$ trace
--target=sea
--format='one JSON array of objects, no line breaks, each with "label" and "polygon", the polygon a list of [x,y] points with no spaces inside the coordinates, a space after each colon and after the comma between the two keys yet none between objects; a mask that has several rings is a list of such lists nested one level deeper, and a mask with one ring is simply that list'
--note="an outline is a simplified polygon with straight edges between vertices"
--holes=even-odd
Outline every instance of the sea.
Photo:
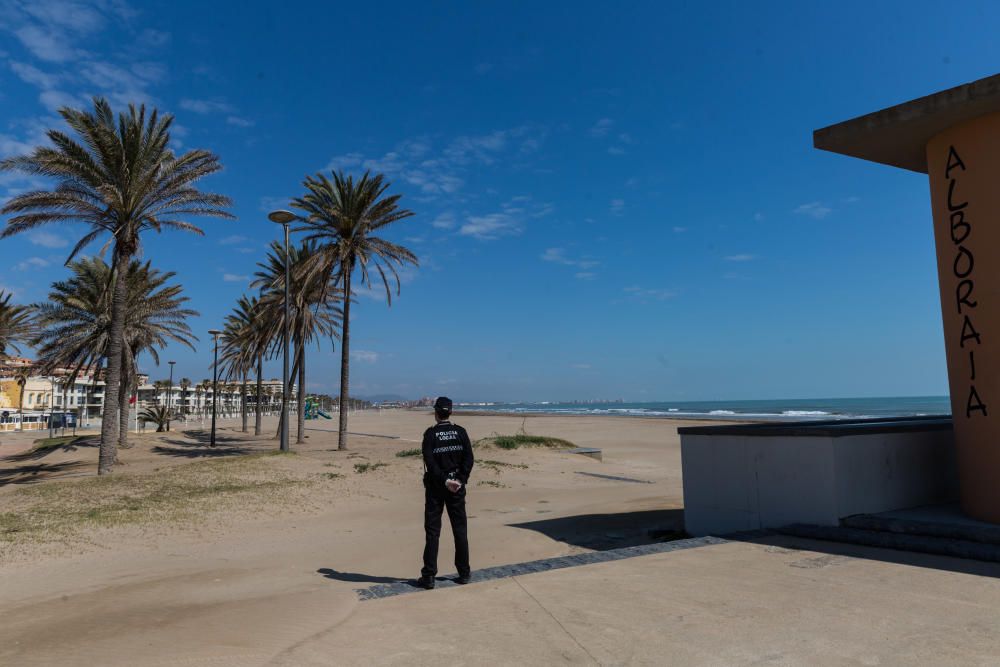
[{"label": "sea", "polygon": [[488,402],[456,403],[457,410],[523,414],[583,415],[612,415],[685,419],[788,421],[823,420],[936,415],[949,415],[951,411],[949,398],[945,396],[919,396],[914,397],[838,398],[810,399],[701,401],[617,402],[534,402],[516,403]]}]

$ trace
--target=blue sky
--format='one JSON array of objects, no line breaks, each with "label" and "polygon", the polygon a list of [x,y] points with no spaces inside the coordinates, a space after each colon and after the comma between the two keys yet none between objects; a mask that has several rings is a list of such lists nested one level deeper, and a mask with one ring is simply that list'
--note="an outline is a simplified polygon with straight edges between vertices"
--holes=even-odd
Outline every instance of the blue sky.
[{"label": "blue sky", "polygon": [[[383,170],[414,215],[391,234],[421,257],[390,309],[378,297],[362,297],[352,324],[352,394],[451,395],[460,400],[681,400],[942,394],[948,391],[926,177],[817,151],[811,147],[813,129],[994,73],[1000,5],[965,2],[943,13],[939,3],[629,3],[624,7],[593,3],[325,3],[306,9],[296,3],[0,1],[0,155],[20,154],[42,140],[60,105],[86,105],[91,94],[107,95],[117,108],[134,100],[174,113],[176,148],[204,147],[219,153],[226,170],[204,184],[235,199],[236,221],[203,220],[204,237],[170,233],[145,238],[145,256],[159,268],[176,271],[201,316],[192,323],[203,339],[198,352],[169,350],[181,374],[198,380],[209,375],[208,329],[221,323],[279,230],[265,214],[300,193],[303,176],[330,168]],[[4,242],[0,284],[22,301],[43,300],[79,230],[67,225]],[[309,389],[337,393],[339,357],[328,344],[311,352]],[[30,180],[0,174],[0,198],[31,187]],[[163,378],[168,370],[145,361],[144,370]]]}]

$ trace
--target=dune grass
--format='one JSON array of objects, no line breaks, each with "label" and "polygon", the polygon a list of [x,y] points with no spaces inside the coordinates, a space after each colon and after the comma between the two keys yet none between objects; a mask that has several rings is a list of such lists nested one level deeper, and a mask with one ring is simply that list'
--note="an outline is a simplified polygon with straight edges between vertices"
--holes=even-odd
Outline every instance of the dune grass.
[{"label": "dune grass", "polygon": [[281,468],[280,459],[290,455],[278,452],[266,452],[209,461],[199,461],[144,474],[117,472],[113,475],[24,486],[8,497],[9,509],[0,513],[0,550],[25,541],[66,541],[85,530],[161,522],[197,522],[202,516],[215,510],[238,508],[251,512],[293,501],[288,489],[308,485],[309,481]]},{"label": "dune grass", "polygon": [[396,455],[398,457],[420,457],[422,454],[422,450],[418,448],[413,449],[408,449],[397,452]]},{"label": "dune grass", "polygon": [[575,448],[574,444],[566,440],[548,436],[529,435],[524,433],[520,433],[512,435],[501,435],[497,434],[477,441],[473,446],[480,447],[495,447],[500,449],[511,450],[518,449],[522,447],[567,448]]},{"label": "dune grass", "polygon": [[383,462],[371,463],[358,463],[354,464],[355,472],[360,474],[377,470],[381,468],[388,467],[388,464]]}]

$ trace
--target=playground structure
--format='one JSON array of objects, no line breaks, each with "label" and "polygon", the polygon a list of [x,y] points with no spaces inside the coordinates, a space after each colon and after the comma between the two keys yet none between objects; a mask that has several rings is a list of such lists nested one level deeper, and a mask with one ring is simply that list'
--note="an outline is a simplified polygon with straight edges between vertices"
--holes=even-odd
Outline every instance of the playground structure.
[{"label": "playground structure", "polygon": [[319,401],[313,396],[307,396],[305,407],[305,419],[308,420],[317,419],[321,417],[327,419],[331,419],[330,415],[320,409]]}]

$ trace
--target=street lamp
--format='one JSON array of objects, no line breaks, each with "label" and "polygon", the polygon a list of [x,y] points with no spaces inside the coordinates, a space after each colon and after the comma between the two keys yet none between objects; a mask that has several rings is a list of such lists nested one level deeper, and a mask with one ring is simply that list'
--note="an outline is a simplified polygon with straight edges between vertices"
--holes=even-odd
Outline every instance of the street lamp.
[{"label": "street lamp", "polygon": [[207,332],[214,337],[214,351],[213,374],[213,387],[212,416],[210,442],[210,447],[214,447],[216,443],[216,417],[218,386],[218,370],[217,366],[218,356],[218,337],[222,334],[221,330],[214,329]]},{"label": "street lamp", "polygon": [[289,452],[289,331],[290,305],[289,228],[288,224],[297,218],[294,214],[286,210],[275,210],[268,214],[269,220],[283,226],[284,230],[285,273],[284,290],[283,358],[283,384],[280,447],[281,451]]},{"label": "street lamp", "polygon": [[170,372],[167,402],[167,431],[170,431],[170,422],[172,398],[173,377],[173,373],[175,361],[168,361],[170,368]]}]

